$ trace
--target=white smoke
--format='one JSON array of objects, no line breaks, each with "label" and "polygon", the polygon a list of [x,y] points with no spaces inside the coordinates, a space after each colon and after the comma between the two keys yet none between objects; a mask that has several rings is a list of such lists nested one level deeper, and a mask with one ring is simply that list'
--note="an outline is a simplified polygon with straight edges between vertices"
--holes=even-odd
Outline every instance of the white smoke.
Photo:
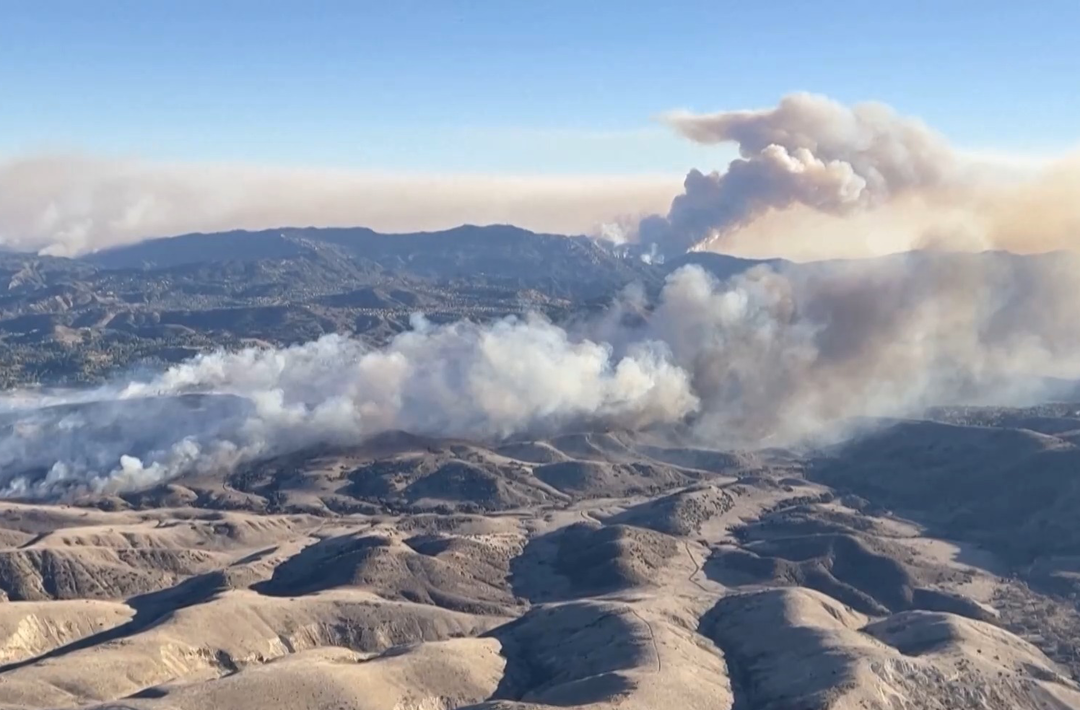
[{"label": "white smoke", "polygon": [[910,416],[934,404],[1030,404],[1054,395],[1045,376],[1075,379],[1080,373],[1074,354],[1080,349],[1080,305],[1068,295],[1080,284],[1080,259],[1070,254],[1018,257],[1003,253],[973,254],[917,252],[879,259],[819,263],[776,269],[758,266],[721,284],[700,269],[682,269],[670,275],[663,299],[651,318],[651,332],[670,346],[675,364],[688,371],[694,394],[702,401],[693,424],[702,441],[750,447],[765,441],[782,444],[842,431],[851,418]]},{"label": "white smoke", "polygon": [[775,108],[700,114],[673,112],[663,118],[681,136],[701,144],[735,143],[740,154],[725,170],[707,173],[691,169],[666,214],[647,217],[637,227],[636,238],[643,243],[656,243],[669,257],[689,250],[717,250],[749,256],[813,258],[891,253],[932,244],[967,250],[1005,248],[1024,252],[1075,246],[1080,232],[1080,207],[1068,197],[1080,181],[1080,160],[1035,161],[959,151],[922,122],[876,102],[847,106],[819,95],[801,93],[784,96]]},{"label": "white smoke", "polygon": [[[371,349],[359,341],[334,335],[293,347],[204,355],[172,368],[153,380],[97,392],[104,402],[88,408],[57,407],[27,410],[25,401],[4,408],[14,413],[12,425],[0,442],[0,471],[38,469],[30,475],[9,476],[4,484],[4,495],[45,495],[72,485],[98,489],[144,485],[188,472],[227,469],[243,461],[320,444],[349,445],[386,430],[404,429],[414,433],[492,440],[526,432],[554,432],[573,425],[602,425],[633,428],[680,420],[699,406],[684,371],[674,366],[663,343],[647,341],[634,344],[616,359],[609,344],[571,339],[565,330],[536,315],[522,320],[511,318],[482,327],[465,321],[436,327],[417,317],[411,331],[399,335],[383,349]],[[178,395],[228,395],[224,401],[209,399],[182,406],[174,404]]]},{"label": "white smoke", "polygon": [[663,119],[683,137],[701,144],[732,143],[741,155],[720,172],[689,171],[680,189],[678,176],[531,176],[374,173],[361,171],[192,163],[161,163],[87,155],[0,156],[0,246],[68,257],[169,234],[303,226],[363,226],[389,232],[443,229],[461,224],[513,224],[537,231],[584,233],[618,244],[629,241],[658,244],[658,255],[672,258],[690,249],[718,248],[746,256],[780,256],[804,259],[887,253],[921,246],[927,239],[966,249],[998,247],[1022,251],[1076,245],[1080,207],[1071,197],[1080,181],[1080,163],[958,151],[923,123],[876,102],[846,106],[816,94],[792,94],[770,109],[699,114],[672,112]]},{"label": "white smoke", "polygon": [[828,213],[840,214],[880,204],[907,191],[941,185],[954,178],[957,159],[945,141],[919,121],[900,116],[884,104],[866,103],[848,107],[821,96],[802,93],[785,96],[774,109],[747,111],[731,111],[709,114],[670,113],[665,119],[676,131],[693,141],[708,144],[730,142],[737,143],[741,157],[731,162],[724,173],[705,174],[693,169],[684,180],[684,193],[675,198],[666,217],[653,217],[643,220],[639,228],[641,241],[657,243],[671,254],[684,251],[753,221],[767,211],[801,205]]},{"label": "white smoke", "polygon": [[[667,215],[640,221],[638,239],[660,249],[625,252],[649,260],[741,236],[765,237],[769,226],[785,225],[778,252],[849,228],[877,232],[882,218],[917,214],[917,244],[934,250],[875,260],[753,268],[722,283],[695,265],[673,271],[653,304],[643,289],[631,289],[603,316],[563,327],[536,316],[481,325],[465,322],[434,327],[421,319],[380,350],[337,335],[295,347],[203,355],[148,380],[119,384],[89,393],[15,394],[0,403],[0,491],[9,496],[48,496],[74,489],[110,490],[144,486],[188,473],[214,473],[266,456],[323,444],[350,445],[387,430],[486,440],[551,434],[585,427],[674,428],[713,446],[792,442],[840,429],[854,416],[903,416],[933,404],[1026,402],[1047,395],[1042,375],[1077,378],[1080,347],[1080,262],[1073,253],[1020,258],[1000,253],[962,255],[939,250],[964,233],[974,248],[1073,245],[1080,226],[1074,195],[1080,172],[1067,166],[1019,183],[989,185],[974,178],[956,152],[926,126],[875,103],[846,107],[821,97],[802,94],[786,97],[772,110],[669,116],[669,122],[693,141],[738,143],[741,155],[722,173],[691,172]],[[143,181],[136,171],[90,191],[43,213],[31,180],[17,183],[24,192],[0,190],[0,213],[23,215],[52,238],[84,206],[90,221],[58,242],[77,249],[94,248],[118,225],[142,225],[156,215],[182,215],[186,204],[200,204],[200,218],[235,219],[231,205],[253,206],[250,199],[186,200],[190,180],[153,182],[154,209],[134,209]],[[270,179],[259,194],[285,195],[287,183]],[[615,243],[630,237],[621,225],[603,233]],[[314,208],[347,204],[348,189]]]},{"label": "white smoke", "polygon": [[323,444],[349,446],[386,430],[489,441],[598,427],[675,429],[713,447],[792,442],[840,428],[853,416],[903,416],[930,405],[990,401],[1001,404],[1041,395],[1034,374],[1064,374],[1080,344],[1080,309],[1070,297],[1080,270],[1076,259],[987,255],[914,254],[882,260],[824,263],[775,269],[759,266],[722,283],[696,265],[672,272],[654,305],[640,288],[632,288],[603,316],[563,328],[537,315],[482,325],[465,322],[435,326],[417,317],[411,329],[377,350],[347,337],[329,336],[299,346],[202,355],[150,379],[79,394],[54,396],[43,410],[27,394],[0,404],[0,485],[6,496],[49,496],[73,489],[113,490],[144,486],[188,473],[219,473],[248,461]]}]

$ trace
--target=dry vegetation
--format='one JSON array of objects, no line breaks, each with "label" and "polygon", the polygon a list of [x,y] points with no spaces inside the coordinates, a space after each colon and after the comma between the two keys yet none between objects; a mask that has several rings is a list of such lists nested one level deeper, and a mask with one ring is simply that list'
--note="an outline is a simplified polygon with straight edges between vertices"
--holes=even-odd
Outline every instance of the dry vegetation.
[{"label": "dry vegetation", "polygon": [[[776,710],[791,708],[1080,708],[1077,644],[1080,618],[1070,599],[1073,557],[1017,559],[1017,550],[1038,548],[1037,528],[1019,525],[1009,539],[975,529],[983,548],[948,538],[950,520],[929,500],[918,511],[910,477],[897,478],[891,435],[913,447],[911,430],[900,427],[874,443],[882,462],[856,447],[801,465],[787,454],[751,456],[649,445],[625,434],[590,434],[490,448],[393,434],[354,449],[313,451],[249,467],[226,479],[190,477],[121,497],[83,497],[74,505],[7,504],[2,511],[0,579],[8,599],[0,610],[0,705],[15,708],[304,708],[335,709],[715,708]],[[925,477],[971,446],[994,446],[998,431],[1013,454],[997,458],[1003,468],[1048,450],[1045,442],[1006,429],[979,429],[939,443],[932,426],[918,435]],[[985,469],[978,474],[1005,485],[1008,475]],[[899,499],[905,503],[905,518],[887,511]],[[853,482],[854,451],[863,484]]]},{"label": "dry vegetation", "polygon": [[[701,709],[763,710],[1080,709],[1080,565],[1079,406],[939,409],[816,456],[718,451],[618,432],[592,432],[491,446],[390,432],[351,449],[308,449],[220,474],[190,475],[146,489],[80,497],[59,505],[0,503],[0,708],[25,710],[46,708],[378,710]],[[410,235],[392,240],[363,230],[292,230],[151,242],[79,261],[0,254],[0,385],[98,381],[120,368],[176,361],[211,348],[290,343],[337,331],[382,341],[405,328],[412,311],[423,310],[435,321],[594,307],[631,279],[653,288],[675,264],[647,266],[583,239],[531,235],[511,228],[461,228],[450,243],[445,235]],[[709,254],[700,262],[720,274],[747,265]],[[204,402],[186,403],[188,416],[202,416]]]}]

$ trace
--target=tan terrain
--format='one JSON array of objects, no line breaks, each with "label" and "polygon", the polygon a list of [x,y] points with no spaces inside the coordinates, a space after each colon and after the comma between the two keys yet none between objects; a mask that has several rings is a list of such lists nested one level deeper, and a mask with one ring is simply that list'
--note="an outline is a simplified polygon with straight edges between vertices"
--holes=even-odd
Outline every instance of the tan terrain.
[{"label": "tan terrain", "polygon": [[[900,480],[891,437],[904,437],[904,451],[926,466],[955,455],[935,445],[936,428],[958,425],[923,423],[916,446],[905,426],[882,434],[871,449],[845,449],[812,459],[781,452],[750,454],[648,446],[625,434],[589,434],[493,447],[388,435],[357,449],[314,451],[249,467],[228,476],[180,479],[153,489],[70,501],[67,506],[6,502],[0,511],[0,708],[48,708],[413,710],[563,708],[730,708],[735,710],[951,708],[1022,709],[1080,708],[1080,688],[1071,675],[1077,654],[1066,630],[1080,626],[1065,587],[1080,566],[1062,554],[1022,568],[1016,550],[1037,540],[1008,537],[1008,544],[991,544],[1005,533],[918,499],[909,479]],[[1023,457],[1063,457],[1071,441],[1024,433],[1018,448],[1013,429],[974,427],[951,445],[1006,446],[995,466],[1016,466]],[[1008,473],[988,466],[970,476],[1008,485]]]}]

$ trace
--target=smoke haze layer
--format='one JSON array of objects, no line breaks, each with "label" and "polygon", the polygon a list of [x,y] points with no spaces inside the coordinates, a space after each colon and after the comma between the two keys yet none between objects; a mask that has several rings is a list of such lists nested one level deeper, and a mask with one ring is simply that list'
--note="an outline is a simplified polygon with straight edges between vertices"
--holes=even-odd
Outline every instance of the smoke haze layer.
[{"label": "smoke haze layer", "polygon": [[387,174],[341,170],[210,164],[172,164],[82,155],[31,155],[0,160],[0,246],[68,257],[169,234],[304,226],[366,226],[386,232],[446,229],[461,224],[509,223],[542,232],[582,233],[617,242],[634,241],[657,245],[654,257],[673,257],[689,249],[716,250],[743,256],[806,260],[886,254],[931,245],[973,251],[996,248],[1030,252],[1073,247],[1080,227],[1080,205],[1072,197],[1080,183],[1080,158],[1030,157],[961,152],[923,123],[879,103],[841,104],[823,96],[801,93],[783,97],[774,108],[698,114],[672,111],[662,118],[679,136],[704,146],[731,145],[740,153],[723,171],[689,170],[679,187],[678,176],[514,176]]},{"label": "smoke haze layer", "polygon": [[510,224],[538,231],[576,234],[589,233],[622,214],[642,215],[661,209],[678,190],[678,176],[534,176],[373,173],[360,171],[188,163],[172,164],[79,155],[39,155],[0,160],[0,246],[58,256],[75,256],[154,237],[187,233],[278,228],[285,226],[364,226],[388,233],[446,229],[463,224]]}]

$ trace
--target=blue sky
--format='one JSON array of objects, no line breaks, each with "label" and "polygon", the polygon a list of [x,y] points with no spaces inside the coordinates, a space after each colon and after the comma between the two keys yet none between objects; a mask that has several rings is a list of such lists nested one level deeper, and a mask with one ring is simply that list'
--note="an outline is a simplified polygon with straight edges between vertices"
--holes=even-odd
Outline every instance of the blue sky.
[{"label": "blue sky", "polygon": [[275,0],[0,0],[0,154],[79,150],[160,160],[188,160],[426,172],[664,174],[723,165],[724,153],[679,141],[652,119],[668,109],[713,110],[770,106],[786,91],[822,92],[845,102],[874,98],[921,117],[965,148],[1023,153],[1056,151],[1080,143],[1080,2],[1047,0],[1037,3],[960,0],[889,2],[794,1],[708,2],[437,0],[282,2]]}]

